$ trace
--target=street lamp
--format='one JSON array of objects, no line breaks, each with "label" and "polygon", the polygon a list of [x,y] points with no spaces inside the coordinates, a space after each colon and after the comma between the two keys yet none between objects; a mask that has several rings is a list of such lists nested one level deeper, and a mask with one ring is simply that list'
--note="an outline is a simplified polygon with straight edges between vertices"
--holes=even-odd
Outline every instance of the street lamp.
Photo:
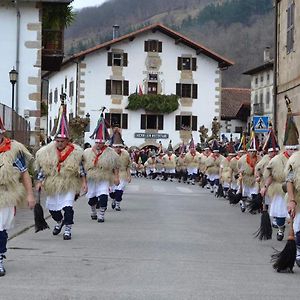
[{"label": "street lamp", "polygon": [[11,129],[12,131],[11,136],[13,140],[14,138],[14,122],[13,118],[14,114],[14,93],[15,85],[17,81],[18,77],[18,72],[13,68],[9,73],[9,78],[12,85],[12,94],[11,117]]}]

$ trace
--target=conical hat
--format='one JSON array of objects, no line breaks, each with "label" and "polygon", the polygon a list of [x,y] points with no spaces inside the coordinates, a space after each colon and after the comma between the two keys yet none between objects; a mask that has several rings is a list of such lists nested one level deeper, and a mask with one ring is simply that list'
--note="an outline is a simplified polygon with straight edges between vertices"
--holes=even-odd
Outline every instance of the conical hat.
[{"label": "conical hat", "polygon": [[291,102],[287,95],[285,97],[287,108],[288,108],[287,117],[286,123],[284,140],[283,144],[285,145],[287,149],[297,149],[299,144],[299,133],[296,125],[293,118],[291,107]]},{"label": "conical hat", "polygon": [[111,143],[113,147],[125,147],[124,142],[121,135],[120,129],[117,127],[115,127],[114,130],[111,140]]},{"label": "conical hat", "polygon": [[98,121],[95,129],[93,133],[90,137],[91,138],[95,140],[95,142],[102,143],[106,143],[110,138],[107,128],[107,126],[106,122],[104,118],[104,114],[103,113],[105,109],[105,107],[103,107]]},{"label": "conical hat", "polygon": [[247,133],[243,132],[240,142],[237,148],[237,151],[240,152],[246,152],[246,134]]},{"label": "conical hat", "polygon": [[219,142],[218,144],[217,140],[213,140],[212,149],[213,152],[219,152],[220,148],[219,150]]},{"label": "conical hat", "polygon": [[265,152],[269,151],[268,152],[278,151],[280,150],[275,134],[273,129],[271,125],[269,131],[269,132],[266,140],[263,146],[263,151]]},{"label": "conical hat", "polygon": [[6,132],[6,130],[2,121],[2,119],[0,116],[0,134],[4,134],[2,133]]},{"label": "conical hat", "polygon": [[191,135],[191,139],[189,145],[189,149],[195,149],[195,145],[192,133]]},{"label": "conical hat", "polygon": [[69,139],[70,138],[69,131],[69,126],[67,118],[67,107],[63,97],[61,100],[61,104],[59,109],[57,125],[56,126],[56,130],[54,134],[54,138],[65,138]]},{"label": "conical hat", "polygon": [[257,151],[259,146],[257,137],[256,136],[254,130],[252,130],[251,133],[250,139],[247,145],[247,151]]},{"label": "conical hat", "polygon": [[171,152],[173,152],[172,141],[170,140],[167,150]]}]

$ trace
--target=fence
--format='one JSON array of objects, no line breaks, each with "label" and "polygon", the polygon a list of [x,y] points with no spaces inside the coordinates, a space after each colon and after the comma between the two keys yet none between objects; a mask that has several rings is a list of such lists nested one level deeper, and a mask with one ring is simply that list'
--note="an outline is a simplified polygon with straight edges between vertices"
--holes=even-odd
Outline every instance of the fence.
[{"label": "fence", "polygon": [[6,135],[11,137],[12,136],[11,132],[12,126],[12,119],[13,117],[14,131],[14,139],[24,144],[25,145],[29,145],[30,139],[30,124],[27,120],[20,116],[14,111],[12,116],[12,112],[11,108],[3,104],[0,104],[0,116],[3,122],[4,126],[6,130]]}]

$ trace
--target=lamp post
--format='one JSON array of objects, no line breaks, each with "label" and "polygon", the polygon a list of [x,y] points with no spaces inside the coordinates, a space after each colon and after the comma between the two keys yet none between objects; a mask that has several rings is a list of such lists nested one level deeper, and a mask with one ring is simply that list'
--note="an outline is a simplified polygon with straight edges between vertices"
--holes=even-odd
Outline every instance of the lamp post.
[{"label": "lamp post", "polygon": [[18,77],[18,72],[13,68],[9,73],[9,78],[12,85],[12,94],[11,111],[11,132],[12,130],[11,135],[12,139],[14,139],[14,105],[14,95],[15,85],[17,81]]}]

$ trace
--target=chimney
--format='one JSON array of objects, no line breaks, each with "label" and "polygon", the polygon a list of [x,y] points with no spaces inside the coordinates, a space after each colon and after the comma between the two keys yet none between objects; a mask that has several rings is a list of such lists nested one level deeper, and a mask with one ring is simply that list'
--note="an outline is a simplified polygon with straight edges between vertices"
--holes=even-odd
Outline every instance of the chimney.
[{"label": "chimney", "polygon": [[119,37],[119,28],[120,26],[116,24],[114,25],[113,26],[113,39],[115,39]]},{"label": "chimney", "polygon": [[271,58],[270,60],[270,47],[266,47],[264,51],[264,63],[266,63],[270,62]]}]

